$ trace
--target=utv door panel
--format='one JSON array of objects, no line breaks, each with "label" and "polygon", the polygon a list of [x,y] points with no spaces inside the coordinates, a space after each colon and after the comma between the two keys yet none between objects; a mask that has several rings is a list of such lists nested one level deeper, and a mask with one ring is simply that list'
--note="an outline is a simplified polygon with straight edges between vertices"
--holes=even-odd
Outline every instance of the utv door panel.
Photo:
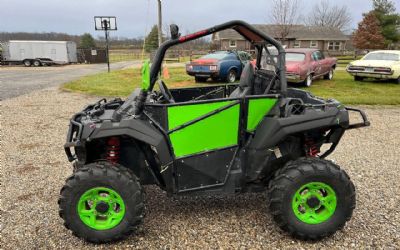
[{"label": "utv door panel", "polygon": [[170,140],[176,157],[178,158],[203,152],[237,145],[238,141],[239,128],[240,104],[238,101],[223,101],[225,102],[208,103],[194,104],[190,105],[172,106],[168,107],[168,123]]},{"label": "utv door panel", "polygon": [[200,154],[177,160],[174,164],[176,168],[178,179],[177,183],[179,192],[184,192],[207,188],[222,185],[225,183],[237,147],[231,147],[229,148],[221,149]]},{"label": "utv door panel", "polygon": [[272,108],[273,108],[277,101],[277,99],[263,98],[260,98],[256,99],[249,99],[248,102],[248,108],[247,125],[246,130],[249,131],[254,131],[257,127],[260,122],[261,122],[265,115],[267,115]]}]

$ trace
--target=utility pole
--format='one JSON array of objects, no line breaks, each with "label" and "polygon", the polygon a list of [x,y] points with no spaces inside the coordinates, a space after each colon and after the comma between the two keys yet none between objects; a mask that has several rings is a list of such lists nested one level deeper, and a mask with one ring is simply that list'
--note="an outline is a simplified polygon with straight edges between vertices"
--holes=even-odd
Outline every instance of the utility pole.
[{"label": "utility pole", "polygon": [[158,2],[158,39],[159,47],[161,46],[162,42],[162,11],[161,0],[157,0]]}]

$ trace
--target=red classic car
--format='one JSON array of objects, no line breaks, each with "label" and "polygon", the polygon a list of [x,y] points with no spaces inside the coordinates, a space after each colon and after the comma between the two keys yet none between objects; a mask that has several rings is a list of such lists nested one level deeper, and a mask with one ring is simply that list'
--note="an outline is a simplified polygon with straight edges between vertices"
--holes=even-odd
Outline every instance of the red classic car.
[{"label": "red classic car", "polygon": [[337,59],[329,57],[325,57],[321,51],[316,49],[306,49],[300,48],[298,49],[286,49],[286,59],[287,81],[297,83],[304,83],[304,85],[308,87],[311,86],[313,80],[322,76],[329,80],[333,78],[333,74],[336,67]]}]

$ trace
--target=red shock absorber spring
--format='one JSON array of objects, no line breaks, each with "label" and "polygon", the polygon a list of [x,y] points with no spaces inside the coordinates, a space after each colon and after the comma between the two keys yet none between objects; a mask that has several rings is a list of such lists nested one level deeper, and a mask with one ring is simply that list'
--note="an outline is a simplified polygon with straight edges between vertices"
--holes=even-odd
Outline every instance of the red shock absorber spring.
[{"label": "red shock absorber spring", "polygon": [[120,139],[117,137],[110,137],[107,142],[107,146],[106,151],[107,155],[106,157],[107,161],[108,161],[113,164],[118,163],[120,156]]},{"label": "red shock absorber spring", "polygon": [[308,157],[316,157],[320,151],[318,147],[316,145],[313,139],[314,138],[308,137],[305,138],[306,153]]}]

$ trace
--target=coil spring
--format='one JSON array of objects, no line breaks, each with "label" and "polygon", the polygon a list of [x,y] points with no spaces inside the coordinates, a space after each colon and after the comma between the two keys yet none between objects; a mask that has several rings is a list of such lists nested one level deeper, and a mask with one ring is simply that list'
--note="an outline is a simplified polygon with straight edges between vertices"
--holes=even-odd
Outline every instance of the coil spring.
[{"label": "coil spring", "polygon": [[314,138],[308,137],[305,138],[306,153],[308,157],[316,157],[320,151],[318,147],[316,145],[313,139]]},{"label": "coil spring", "polygon": [[110,137],[107,142],[107,146],[106,151],[107,155],[106,157],[107,161],[108,161],[113,164],[118,163],[120,156],[120,139],[117,137]]}]

